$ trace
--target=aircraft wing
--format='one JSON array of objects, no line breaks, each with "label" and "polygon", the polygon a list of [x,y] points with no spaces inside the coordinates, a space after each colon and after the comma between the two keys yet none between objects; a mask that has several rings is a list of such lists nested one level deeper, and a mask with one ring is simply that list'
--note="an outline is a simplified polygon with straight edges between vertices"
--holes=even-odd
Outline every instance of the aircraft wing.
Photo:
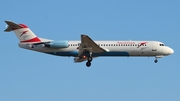
[{"label": "aircraft wing", "polygon": [[81,35],[81,44],[79,48],[79,52],[78,56],[80,56],[86,51],[88,51],[92,53],[92,54],[95,53],[106,52],[106,50],[102,48],[93,41],[89,36],[85,35]]}]

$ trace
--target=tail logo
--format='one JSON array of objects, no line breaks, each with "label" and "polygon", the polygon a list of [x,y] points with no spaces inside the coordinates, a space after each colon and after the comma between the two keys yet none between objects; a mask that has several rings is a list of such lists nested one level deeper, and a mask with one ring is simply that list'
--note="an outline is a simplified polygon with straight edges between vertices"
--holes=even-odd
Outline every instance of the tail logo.
[{"label": "tail logo", "polygon": [[20,37],[28,32],[28,30],[22,32],[21,33]]}]

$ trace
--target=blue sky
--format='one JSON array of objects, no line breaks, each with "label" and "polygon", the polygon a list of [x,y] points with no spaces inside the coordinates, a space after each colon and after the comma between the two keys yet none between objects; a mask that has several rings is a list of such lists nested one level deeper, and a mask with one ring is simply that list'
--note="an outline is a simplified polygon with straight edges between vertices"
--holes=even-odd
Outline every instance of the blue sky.
[{"label": "blue sky", "polygon": [[[52,1],[44,0],[20,0],[16,1],[8,0],[3,0],[0,4],[1,9],[0,24],[1,35],[0,40],[1,48],[0,57],[1,61],[0,68],[0,101],[103,101],[163,101],[180,101],[180,71],[179,54],[180,20],[180,0],[153,0],[149,1],[145,0],[75,0],[50,0]],[[37,36],[57,40],[80,40],[80,34],[88,34],[93,40],[156,40],[161,41],[175,50],[173,55],[160,59],[156,65],[154,62],[154,58],[135,58],[120,57],[98,58],[94,59],[90,68],[85,67],[85,62],[77,64],[73,62],[73,58],[59,57],[22,49],[17,46],[18,42],[19,42],[14,33],[4,33],[5,25],[4,20],[10,20],[19,23],[23,23],[29,26],[29,27]]]}]

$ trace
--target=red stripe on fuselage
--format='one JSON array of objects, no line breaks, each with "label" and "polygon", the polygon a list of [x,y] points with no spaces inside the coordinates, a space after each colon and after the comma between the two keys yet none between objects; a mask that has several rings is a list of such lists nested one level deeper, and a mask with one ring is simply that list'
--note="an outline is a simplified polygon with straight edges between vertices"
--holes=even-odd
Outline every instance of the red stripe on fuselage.
[{"label": "red stripe on fuselage", "polygon": [[21,43],[28,42],[41,42],[41,40],[37,37],[34,38],[29,40],[21,41]]}]

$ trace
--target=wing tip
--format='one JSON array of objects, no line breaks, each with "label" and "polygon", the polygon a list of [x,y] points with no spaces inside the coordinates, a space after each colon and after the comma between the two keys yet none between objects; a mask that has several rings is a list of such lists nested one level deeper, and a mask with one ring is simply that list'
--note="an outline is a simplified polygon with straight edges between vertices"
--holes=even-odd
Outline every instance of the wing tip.
[{"label": "wing tip", "polygon": [[85,34],[81,34],[82,37],[87,37],[89,36]]}]

